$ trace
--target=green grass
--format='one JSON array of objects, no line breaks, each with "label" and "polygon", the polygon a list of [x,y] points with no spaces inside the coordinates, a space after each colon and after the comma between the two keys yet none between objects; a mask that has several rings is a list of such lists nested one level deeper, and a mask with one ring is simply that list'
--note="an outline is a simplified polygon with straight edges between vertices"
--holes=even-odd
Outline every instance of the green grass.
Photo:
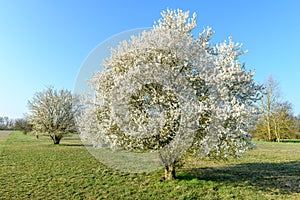
[{"label": "green grass", "polygon": [[226,162],[216,161],[201,161],[194,159],[187,160],[185,166],[177,171],[178,179],[174,181],[162,181],[163,170],[159,170],[149,173],[131,174],[110,169],[98,162],[81,144],[80,140],[74,135],[63,139],[60,145],[53,145],[51,139],[47,137],[41,137],[37,139],[31,135],[24,135],[19,132],[13,132],[5,140],[0,138],[0,199],[300,199],[300,143],[279,143],[255,142],[258,148],[249,152],[240,160],[230,160]]},{"label": "green grass", "polygon": [[282,139],[281,142],[285,142],[294,143],[300,143],[300,139]]}]

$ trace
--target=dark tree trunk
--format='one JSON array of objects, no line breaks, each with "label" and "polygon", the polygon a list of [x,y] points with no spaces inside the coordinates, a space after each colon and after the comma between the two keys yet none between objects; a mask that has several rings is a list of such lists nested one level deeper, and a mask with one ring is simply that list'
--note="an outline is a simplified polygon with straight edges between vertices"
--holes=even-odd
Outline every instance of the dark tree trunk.
[{"label": "dark tree trunk", "polygon": [[61,139],[61,137],[54,136],[52,139],[53,139],[54,144],[59,144]]},{"label": "dark tree trunk", "polygon": [[165,180],[175,180],[176,176],[175,176],[176,174],[175,170],[175,166],[173,165],[169,165],[171,166],[165,166]]}]

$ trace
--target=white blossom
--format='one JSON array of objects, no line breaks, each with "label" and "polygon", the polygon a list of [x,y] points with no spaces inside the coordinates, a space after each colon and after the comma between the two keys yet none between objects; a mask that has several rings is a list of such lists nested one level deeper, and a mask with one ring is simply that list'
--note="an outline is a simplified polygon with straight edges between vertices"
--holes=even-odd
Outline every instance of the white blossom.
[{"label": "white blossom", "polygon": [[78,120],[82,138],[88,141],[96,147],[107,146],[115,150],[131,150],[156,151],[160,154],[163,165],[173,165],[186,151],[192,151],[202,157],[208,156],[217,157],[240,156],[251,146],[251,137],[248,131],[251,119],[256,110],[254,104],[260,97],[260,86],[253,81],[254,73],[246,70],[245,66],[239,63],[238,57],[244,53],[240,44],[234,43],[230,37],[228,42],[225,41],[216,45],[210,44],[210,39],[213,34],[211,28],[207,28],[196,38],[190,33],[196,26],[196,14],[190,20],[188,12],[168,10],[162,13],[163,18],[159,20],[150,31],[146,31],[138,36],[132,36],[130,40],[122,42],[117,48],[111,50],[111,56],[104,61],[106,69],[95,74],[91,81],[91,86],[94,92],[93,101]]}]

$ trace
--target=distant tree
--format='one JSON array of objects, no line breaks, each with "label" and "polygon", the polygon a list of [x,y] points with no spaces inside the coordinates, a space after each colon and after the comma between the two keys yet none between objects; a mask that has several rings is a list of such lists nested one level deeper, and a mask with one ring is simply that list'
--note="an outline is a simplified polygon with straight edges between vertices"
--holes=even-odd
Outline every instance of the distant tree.
[{"label": "distant tree", "polygon": [[10,118],[6,116],[4,117],[0,117],[0,131],[1,129],[4,130],[9,130],[13,128],[13,121],[12,119],[8,119]]},{"label": "distant tree", "polygon": [[79,100],[77,96],[72,95],[70,91],[66,90],[60,90],[58,91],[50,87],[43,91],[36,93],[31,101],[28,101],[28,106],[31,113],[28,117],[33,130],[36,134],[45,133],[49,135],[55,144],[59,144],[60,141],[65,134],[73,132],[76,132],[75,122],[74,120],[76,115],[80,109]]},{"label": "distant tree", "polygon": [[296,116],[294,116],[294,131],[295,129],[294,139],[300,139],[300,115]]},{"label": "distant tree", "polygon": [[251,119],[255,111],[254,102],[259,99],[260,85],[256,84],[253,79],[254,73],[246,70],[244,66],[239,63],[238,58],[243,52],[240,45],[233,42],[231,38],[226,42],[213,46],[209,43],[212,33],[210,28],[206,29],[195,39],[191,33],[196,26],[196,14],[190,20],[188,12],[168,10],[162,13],[163,18],[159,20],[152,30],[144,33],[137,37],[132,37],[130,41],[125,41],[116,49],[112,51],[112,56],[105,61],[107,69],[100,73],[95,74],[91,82],[95,95],[82,116],[78,120],[82,138],[90,142],[96,147],[102,148],[104,143],[114,150],[146,151],[158,151],[162,163],[165,168],[165,179],[171,180],[175,178],[175,168],[185,152],[192,152],[201,157],[224,158],[231,156],[241,156],[251,145],[251,137],[248,130],[251,123]]},{"label": "distant tree", "polygon": [[6,127],[4,117],[0,116],[0,130],[2,130],[6,129]]},{"label": "distant tree", "polygon": [[263,139],[269,141],[275,141],[280,142],[280,139],[284,138],[288,138],[292,137],[293,132],[294,128],[294,124],[292,106],[289,102],[282,101],[281,94],[278,81],[274,80],[272,76],[269,76],[269,78],[265,84],[264,94],[261,100],[260,106],[261,114],[258,120],[254,131],[253,131],[255,138]]},{"label": "distant tree", "polygon": [[275,112],[276,105],[280,104],[279,103],[280,97],[279,83],[275,80],[274,80],[272,76],[270,75],[268,80],[265,84],[266,88],[265,92],[266,92],[264,97],[262,98],[261,105],[262,112],[265,120],[267,129],[268,139],[270,142],[272,139],[272,130],[271,126],[272,122],[272,116],[276,111]]},{"label": "distant tree", "polygon": [[274,129],[274,133],[277,142],[280,142],[281,139],[289,139],[293,137],[295,129],[294,128],[294,121],[293,116],[292,105],[288,102],[281,102],[283,103],[278,103],[276,106],[275,111],[272,116],[272,118]]},{"label": "distant tree", "polygon": [[19,130],[23,132],[24,134],[28,134],[27,133],[32,131],[32,125],[30,124],[28,119],[26,118],[19,118],[21,119],[16,119],[14,122],[14,128],[15,130]]}]

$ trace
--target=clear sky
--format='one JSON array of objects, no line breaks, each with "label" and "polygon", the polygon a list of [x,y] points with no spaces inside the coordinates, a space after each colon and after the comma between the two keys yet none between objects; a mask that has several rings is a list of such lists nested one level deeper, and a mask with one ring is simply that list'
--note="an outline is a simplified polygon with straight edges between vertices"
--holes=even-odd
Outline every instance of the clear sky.
[{"label": "clear sky", "polygon": [[160,12],[168,8],[188,10],[197,13],[197,32],[208,26],[212,27],[215,32],[213,42],[220,42],[232,36],[233,40],[244,44],[244,48],[250,51],[243,56],[241,61],[246,63],[247,69],[256,69],[255,81],[264,82],[270,74],[278,80],[285,100],[291,102],[294,106],[295,114],[300,114],[300,94],[299,90],[300,84],[300,0],[294,0],[161,0],[111,0],[107,1],[95,0],[75,0],[0,0],[0,6],[0,116],[7,116],[11,118],[19,118],[28,112],[27,101],[33,97],[34,93],[42,90],[47,86],[53,86],[57,89],[66,89],[73,90],[76,78],[81,65],[92,50],[100,43],[111,36],[127,30],[152,26],[154,21],[160,18]]}]

